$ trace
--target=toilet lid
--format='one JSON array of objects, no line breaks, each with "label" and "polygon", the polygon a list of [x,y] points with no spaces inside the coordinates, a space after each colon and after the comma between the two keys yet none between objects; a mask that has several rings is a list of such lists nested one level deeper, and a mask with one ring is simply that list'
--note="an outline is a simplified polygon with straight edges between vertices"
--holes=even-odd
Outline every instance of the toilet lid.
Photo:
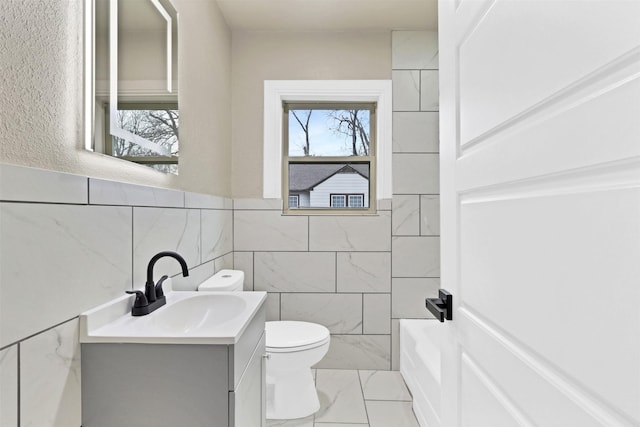
[{"label": "toilet lid", "polygon": [[301,347],[314,347],[313,344],[320,345],[328,341],[330,334],[328,329],[324,326],[308,322],[294,321],[274,321],[265,323],[266,337],[266,347],[273,349],[289,349]]}]

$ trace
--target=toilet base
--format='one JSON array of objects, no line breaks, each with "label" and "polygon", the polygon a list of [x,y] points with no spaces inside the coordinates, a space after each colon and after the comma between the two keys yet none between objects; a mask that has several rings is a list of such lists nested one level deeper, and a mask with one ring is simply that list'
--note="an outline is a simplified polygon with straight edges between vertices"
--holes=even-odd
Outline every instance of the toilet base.
[{"label": "toilet base", "polygon": [[310,368],[287,370],[273,370],[271,376],[269,368],[267,368],[267,396],[266,419],[288,419],[303,418],[313,414],[319,410],[320,405],[312,372]]}]

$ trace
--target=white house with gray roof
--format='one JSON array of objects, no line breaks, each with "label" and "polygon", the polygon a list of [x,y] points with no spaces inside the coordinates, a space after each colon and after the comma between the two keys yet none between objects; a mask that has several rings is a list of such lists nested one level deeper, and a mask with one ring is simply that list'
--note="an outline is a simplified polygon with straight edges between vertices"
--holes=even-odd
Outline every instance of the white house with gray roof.
[{"label": "white house with gray roof", "polygon": [[311,163],[299,164],[291,163],[289,171],[289,207],[312,208],[369,208],[369,164],[317,164]]}]

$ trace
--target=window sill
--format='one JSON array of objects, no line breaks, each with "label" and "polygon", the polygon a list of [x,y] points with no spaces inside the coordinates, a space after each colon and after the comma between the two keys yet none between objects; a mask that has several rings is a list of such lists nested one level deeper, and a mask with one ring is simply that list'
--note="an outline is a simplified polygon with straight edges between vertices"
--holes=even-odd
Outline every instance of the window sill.
[{"label": "window sill", "polygon": [[379,216],[380,210],[372,209],[374,210],[343,210],[345,211],[330,210],[324,211],[326,210],[304,209],[298,210],[291,210],[283,211],[282,214],[284,216]]}]

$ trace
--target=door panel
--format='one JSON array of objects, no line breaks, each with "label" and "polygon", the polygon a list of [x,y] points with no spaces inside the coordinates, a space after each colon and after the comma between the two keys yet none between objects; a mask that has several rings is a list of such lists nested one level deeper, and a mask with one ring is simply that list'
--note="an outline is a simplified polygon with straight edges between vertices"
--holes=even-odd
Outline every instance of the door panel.
[{"label": "door panel", "polygon": [[[619,71],[611,78],[600,80],[558,103],[543,110],[520,125],[498,134],[488,142],[463,151],[464,155],[459,158],[459,189],[464,191],[507,182],[516,181],[563,172],[633,158],[640,155],[640,145],[638,138],[640,131],[640,61]],[[527,159],[526,163],[521,160],[524,154]]]},{"label": "door panel", "polygon": [[465,28],[459,43],[460,109],[460,135],[463,146],[494,127],[500,126],[560,91],[565,90],[605,65],[628,53],[638,45],[638,35],[630,32],[630,28],[637,27],[640,14],[640,1],[548,1],[532,0],[514,1],[493,1],[472,28]]},{"label": "door panel", "polygon": [[[463,359],[469,364],[473,357],[474,372],[483,372],[484,391],[472,389],[468,391],[470,381],[465,381],[464,371],[462,381],[462,394],[467,393],[471,398],[489,390],[493,393],[502,396],[495,401],[502,403],[507,411],[522,422],[511,424],[477,424],[476,427],[491,426],[506,426],[526,425],[568,427],[608,426],[619,425],[619,417],[609,414],[593,396],[586,395],[573,381],[568,379],[558,370],[543,359],[532,353],[503,331],[478,317],[471,310],[461,309],[458,327],[466,338]],[[465,408],[461,408],[461,413],[465,415]]]},{"label": "door panel", "polygon": [[640,2],[620,0],[602,1],[439,1],[442,247],[442,286],[454,294],[454,320],[444,327],[446,347],[442,361],[443,425],[484,427],[522,425],[549,426],[640,426]]},{"label": "door panel", "polygon": [[530,426],[534,425],[515,407],[509,396],[503,393],[481,368],[469,358],[463,356],[461,377],[463,386],[461,399],[462,415],[462,426],[470,427],[485,426]]},{"label": "door panel", "polygon": [[[636,378],[627,374],[636,370],[640,359],[640,323],[638,319],[640,261],[640,190],[631,189],[464,204],[461,209],[461,276],[459,294],[467,308],[477,313],[514,338],[518,346],[525,346],[537,358],[542,358],[594,394],[639,420],[640,385]],[[603,350],[615,348],[627,350],[603,355]],[[604,361],[612,365],[606,369],[593,369]]]}]

